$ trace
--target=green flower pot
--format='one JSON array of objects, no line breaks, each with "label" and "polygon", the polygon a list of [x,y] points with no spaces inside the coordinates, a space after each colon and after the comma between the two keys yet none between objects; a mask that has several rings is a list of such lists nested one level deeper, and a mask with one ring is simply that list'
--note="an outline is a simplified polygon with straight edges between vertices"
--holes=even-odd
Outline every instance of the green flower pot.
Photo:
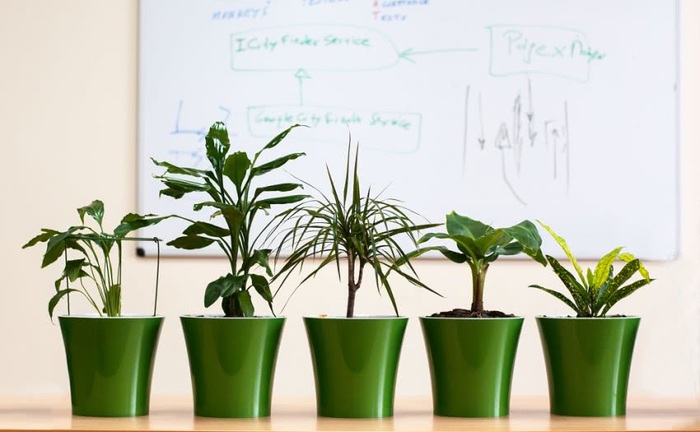
[{"label": "green flower pot", "polygon": [[625,415],[628,381],[635,340],[640,321],[640,317],[576,318],[538,317],[537,319],[547,370],[549,386],[550,408],[552,414],[566,416],[616,416]]},{"label": "green flower pot", "polygon": [[285,318],[273,317],[231,318],[220,317],[182,316],[181,321],[188,354],[192,385],[195,415],[204,417],[237,418],[266,417],[270,415],[272,390],[276,360]]},{"label": "green flower pot", "polygon": [[73,415],[104,417],[127,417],[147,415],[149,411],[149,404],[152,370],[163,317],[126,317],[60,316],[59,321],[64,343],[70,381],[72,411]]},{"label": "green flower pot", "polygon": [[316,389],[317,415],[327,417],[352,418],[371,418],[392,417],[393,410],[396,376],[402,343],[408,318],[398,317],[323,318],[305,317],[304,322],[309,342],[315,377]]},{"label": "green flower pot", "polygon": [[512,375],[519,337],[524,319],[520,317],[510,318],[464,318],[420,317],[430,367],[433,397],[433,411],[435,415],[458,417],[496,417],[509,415],[509,409]]}]

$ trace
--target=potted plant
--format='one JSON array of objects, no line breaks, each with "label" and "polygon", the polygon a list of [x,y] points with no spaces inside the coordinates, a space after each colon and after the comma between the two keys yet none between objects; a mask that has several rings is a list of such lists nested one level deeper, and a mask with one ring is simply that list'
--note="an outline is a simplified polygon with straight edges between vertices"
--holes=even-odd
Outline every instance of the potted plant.
[{"label": "potted plant", "polygon": [[[159,222],[164,218],[151,215],[142,216],[134,214],[128,214],[111,234],[103,230],[104,204],[96,199],[89,205],[79,208],[80,225],[72,226],[63,231],[43,228],[41,233],[25,244],[23,248],[47,243],[41,266],[46,267],[64,257],[62,276],[55,281],[55,293],[49,301],[48,310],[51,319],[58,303],[72,293],[82,296],[95,311],[96,315],[70,315],[70,302],[67,315],[59,316],[66,356],[70,382],[72,410],[73,415],[109,417],[139,416],[148,414],[152,370],[163,317],[157,316],[155,305],[153,316],[122,316],[122,243],[126,240],[159,240],[126,238],[130,232]],[[85,223],[86,214],[97,224],[96,228]],[[156,301],[157,297],[157,280],[156,276]]]},{"label": "potted plant", "polygon": [[472,283],[472,299],[471,308],[438,313],[420,319],[431,370],[434,414],[445,416],[468,417],[492,417],[508,415],[513,366],[523,319],[503,312],[485,310],[483,301],[485,278],[490,265],[501,256],[524,253],[545,266],[546,262],[540,248],[542,241],[535,225],[526,220],[508,228],[494,228],[477,220],[452,212],[446,216],[446,233],[428,233],[418,241],[424,243],[432,239],[443,239],[455,244],[458,250],[453,250],[441,245],[423,247],[412,253],[411,257],[420,255],[430,251],[438,251],[452,262],[466,264],[471,269]]},{"label": "potted plant", "polygon": [[182,316],[181,320],[188,353],[192,381],[195,415],[211,417],[256,417],[269,416],[275,363],[281,334],[285,319],[281,317],[256,317],[250,291],[256,293],[272,307],[273,298],[269,284],[272,273],[267,260],[271,250],[260,246],[265,228],[254,225],[272,206],[298,202],[307,196],[287,193],[302,187],[299,183],[257,184],[265,175],[304,154],[293,153],[265,162],[260,161],[264,152],[278,146],[295,126],[290,127],[275,137],[251,157],[243,151],[232,152],[227,130],[223,122],[215,122],[204,139],[209,169],[182,167],[154,160],[155,165],[165,168],[165,172],[157,177],[165,185],[160,194],[178,199],[189,194],[204,195],[204,199],[193,206],[195,211],[212,210],[213,214],[204,221],[196,221],[177,216],[190,222],[181,235],[167,244],[182,249],[199,249],[216,243],[228,258],[229,269],[227,273],[208,284],[204,293],[204,304],[207,308],[219,300],[225,316]]},{"label": "potted plant", "polygon": [[[545,291],[559,299],[576,312],[575,317],[537,317],[537,321],[547,368],[551,414],[571,416],[616,416],[625,414],[628,381],[635,340],[640,321],[639,317],[619,315],[611,316],[607,315],[612,307],[619,301],[652,282],[647,271],[639,260],[629,253],[621,253],[622,247],[616,248],[601,258],[593,270],[588,269],[584,272],[563,238],[557,235],[551,228],[540,222],[562,249],[575,269],[576,276],[563,267],[558,260],[547,254],[547,260],[572,298],[568,298],[560,292],[537,285],[530,286]],[[618,260],[626,263],[616,274],[613,266]],[[637,273],[642,277],[632,283],[627,282]]]},{"label": "potted plant", "polygon": [[[299,284],[303,284],[328,265],[334,265],[341,280],[341,266],[345,266],[347,278],[347,304],[345,317],[305,317],[304,322],[310,347],[316,383],[317,412],[319,416],[349,418],[375,418],[392,416],[397,367],[403,338],[408,318],[399,316],[389,277],[394,272],[415,285],[428,289],[418,278],[410,264],[405,271],[395,263],[407,257],[398,241],[403,237],[415,243],[414,232],[436,224],[415,225],[407,215],[411,212],[395,200],[372,195],[370,189],[362,192],[358,172],[358,149],[355,153],[354,167],[351,171],[351,147],[349,144],[343,183],[336,183],[327,167],[330,190],[329,195],[310,185],[320,196],[303,202],[281,214],[280,224],[292,223],[292,227],[283,237],[280,248],[291,250],[277,276],[286,278],[296,269],[300,269],[307,260],[319,258],[320,262]],[[372,271],[377,288],[386,291],[397,317],[355,317],[355,297],[366,280],[366,270]]]}]

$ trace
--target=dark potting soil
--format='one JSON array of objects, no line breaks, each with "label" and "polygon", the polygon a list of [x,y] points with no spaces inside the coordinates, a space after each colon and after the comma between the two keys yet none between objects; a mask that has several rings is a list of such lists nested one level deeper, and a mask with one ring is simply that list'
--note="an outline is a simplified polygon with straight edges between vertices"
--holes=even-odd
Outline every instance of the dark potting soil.
[{"label": "dark potting soil", "polygon": [[450,311],[439,312],[432,314],[431,317],[439,317],[462,318],[508,318],[516,316],[512,314],[507,314],[503,312],[499,311],[492,311],[486,310],[478,312],[470,310],[462,309],[454,309]]},{"label": "dark potting soil", "polygon": [[[599,316],[595,318],[625,318],[629,316],[622,314],[616,314],[614,315]],[[587,318],[585,317],[576,316],[570,315],[566,315],[566,318]],[[542,315],[542,317],[546,318],[551,317],[551,318],[555,318],[560,317],[556,315],[550,316],[546,315]]]}]

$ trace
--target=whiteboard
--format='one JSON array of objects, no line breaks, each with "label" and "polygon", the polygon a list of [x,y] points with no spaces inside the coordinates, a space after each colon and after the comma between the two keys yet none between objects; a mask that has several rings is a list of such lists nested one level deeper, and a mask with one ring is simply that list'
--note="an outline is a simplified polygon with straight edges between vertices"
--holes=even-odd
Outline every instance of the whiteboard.
[{"label": "whiteboard", "polygon": [[[526,219],[541,219],[566,238],[577,256],[595,259],[618,245],[646,259],[671,260],[677,255],[679,238],[678,131],[678,3],[670,0],[460,0],[142,0],[140,4],[139,69],[139,211],[158,214],[187,213],[194,201],[159,198],[160,184],[152,177],[159,172],[149,157],[189,166],[205,166],[203,135],[215,120],[225,121],[234,147],[253,152],[290,124],[301,123],[310,127],[296,130],[280,147],[280,152],[305,151],[307,156],[292,162],[278,176],[288,182],[293,174],[327,191],[326,164],[341,177],[348,140],[360,144],[361,179],[376,192],[386,188],[383,196],[397,198],[432,222],[441,222],[452,209],[501,227]],[[177,237],[184,226],[168,222],[152,230],[163,240]],[[546,239],[546,252],[556,255],[558,250]],[[164,254],[194,254],[170,248]]]}]

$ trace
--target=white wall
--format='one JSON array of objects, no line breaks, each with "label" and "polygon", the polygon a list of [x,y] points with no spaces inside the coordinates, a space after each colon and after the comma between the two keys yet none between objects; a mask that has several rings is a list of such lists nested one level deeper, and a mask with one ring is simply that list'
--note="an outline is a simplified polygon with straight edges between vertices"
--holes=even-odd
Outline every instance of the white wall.
[{"label": "white wall", "polygon": [[[4,346],[0,358],[0,395],[68,392],[67,376],[59,328],[49,321],[45,308],[59,269],[39,270],[41,248],[21,251],[20,247],[42,227],[64,227],[76,221],[75,208],[99,197],[106,202],[108,219],[113,225],[121,215],[135,210],[136,171],[137,0],[1,0],[0,7],[0,120],[3,180],[0,184],[3,228],[0,264],[4,281],[0,294],[0,335]],[[697,392],[700,338],[698,329],[700,241],[700,162],[700,81],[700,1],[682,0],[681,124],[682,245],[679,260],[667,263],[651,263],[648,267],[657,281],[620,305],[618,312],[643,316],[632,372],[630,392],[634,395],[695,396]],[[520,344],[513,389],[515,395],[547,394],[546,377],[534,315],[566,313],[564,307],[541,293],[525,288],[529,283],[556,284],[550,271],[528,262],[498,262],[490,271],[486,296],[487,307],[514,312],[527,317]],[[189,394],[190,388],[184,345],[177,317],[181,314],[203,312],[202,295],[205,284],[225,269],[225,261],[212,259],[169,259],[163,262],[160,312],[167,316],[158,353],[153,388],[154,394]],[[468,268],[440,261],[424,261],[416,265],[424,281],[444,293],[444,300],[403,284],[396,289],[403,314],[413,318],[407,330],[398,383],[399,395],[429,395],[430,387],[426,358],[416,316],[468,304]],[[313,395],[313,378],[300,316],[322,313],[343,314],[344,290],[330,271],[301,289],[284,313],[288,317],[276,374],[276,394]],[[128,256],[125,265],[133,281],[146,281],[131,287],[126,299],[127,310],[145,311],[150,298],[154,261]],[[370,287],[359,292],[358,314],[391,314],[390,303]]]}]

